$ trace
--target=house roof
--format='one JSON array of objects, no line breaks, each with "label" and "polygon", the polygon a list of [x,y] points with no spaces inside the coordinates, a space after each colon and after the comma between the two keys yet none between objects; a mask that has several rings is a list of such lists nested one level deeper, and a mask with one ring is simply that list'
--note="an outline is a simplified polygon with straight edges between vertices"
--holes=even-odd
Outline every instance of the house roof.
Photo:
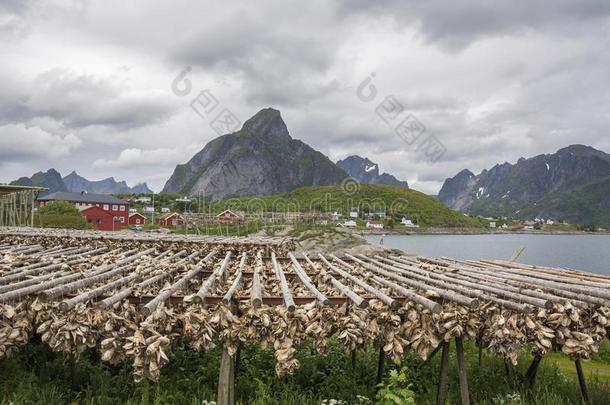
[{"label": "house roof", "polygon": [[139,216],[146,219],[147,218],[143,215],[137,212],[133,212],[135,213],[131,213],[129,216],[129,218],[130,218],[137,215],[138,216]]},{"label": "house roof", "polygon": [[230,214],[236,217],[241,217],[238,214],[230,210],[224,210],[224,211],[216,215],[216,217],[219,217],[225,214]]},{"label": "house roof", "polygon": [[184,219],[181,215],[175,212],[170,212],[172,213],[168,213],[160,218],[160,220],[166,220],[174,216],[177,216],[183,219]]},{"label": "house roof", "polygon": [[367,223],[374,224],[383,224],[383,222],[379,221],[367,221]]},{"label": "house roof", "polygon": [[85,193],[65,192],[60,192],[49,193],[43,197],[38,198],[38,201],[49,201],[58,200],[74,202],[95,203],[118,204],[125,204],[129,203],[125,200],[114,197],[110,195],[104,194]]}]

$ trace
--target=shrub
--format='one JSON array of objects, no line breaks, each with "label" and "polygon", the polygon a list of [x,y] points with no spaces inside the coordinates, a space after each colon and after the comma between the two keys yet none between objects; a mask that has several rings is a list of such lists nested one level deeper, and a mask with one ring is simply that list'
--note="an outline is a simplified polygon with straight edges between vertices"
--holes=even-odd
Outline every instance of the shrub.
[{"label": "shrub", "polygon": [[39,214],[44,215],[66,215],[81,216],[80,211],[73,204],[63,201],[51,201],[43,206],[38,210]]}]

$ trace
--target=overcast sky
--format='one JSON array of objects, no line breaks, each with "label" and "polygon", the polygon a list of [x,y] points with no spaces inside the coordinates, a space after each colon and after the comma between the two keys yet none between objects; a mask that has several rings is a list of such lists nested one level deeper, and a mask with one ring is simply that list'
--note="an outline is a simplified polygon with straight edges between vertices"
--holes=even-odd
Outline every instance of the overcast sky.
[{"label": "overcast sky", "polygon": [[[381,169],[409,182],[414,189],[436,194],[444,179],[467,167],[476,172],[500,162],[551,152],[569,144],[584,143],[610,153],[610,1],[562,0],[530,1],[316,1],[300,2],[126,1],[0,1],[0,183],[53,167],[65,175],[74,170],[91,180],[112,176],[133,185],[145,181],[159,192],[177,164],[185,162],[216,135],[209,122],[190,109],[190,101],[205,89],[243,122],[263,107],[279,108],[292,136],[327,154],[334,161],[356,153],[379,163]],[[435,164],[428,163],[425,154],[408,145],[374,112],[378,104],[391,95],[427,128],[424,136],[434,135],[447,150]],[[190,93],[181,97],[172,91],[172,80],[189,65]],[[357,96],[357,87],[370,76],[377,96],[368,102]]]}]

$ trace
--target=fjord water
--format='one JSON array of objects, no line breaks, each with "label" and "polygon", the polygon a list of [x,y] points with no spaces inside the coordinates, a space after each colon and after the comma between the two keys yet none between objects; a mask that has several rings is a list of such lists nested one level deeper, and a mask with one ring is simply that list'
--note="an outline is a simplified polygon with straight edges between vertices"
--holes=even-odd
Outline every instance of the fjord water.
[{"label": "fjord water", "polygon": [[[399,249],[405,252],[432,257],[439,257],[444,256],[459,259],[499,259],[508,260],[516,249],[524,245],[525,250],[517,261],[526,264],[556,267],[563,267],[581,270],[601,274],[610,275],[610,235],[563,235],[519,234],[496,234],[494,235],[389,235],[383,236],[384,246]],[[380,242],[381,236],[373,235],[364,237],[368,242],[376,244]]]}]

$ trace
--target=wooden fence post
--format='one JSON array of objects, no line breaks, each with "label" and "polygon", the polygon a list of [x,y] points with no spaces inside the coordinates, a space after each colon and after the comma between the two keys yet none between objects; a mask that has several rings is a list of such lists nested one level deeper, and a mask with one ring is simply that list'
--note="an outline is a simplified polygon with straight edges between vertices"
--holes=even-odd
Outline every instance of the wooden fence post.
[{"label": "wooden fence post", "polygon": [[443,405],[446,403],[448,384],[447,374],[450,343],[443,341],[440,346],[442,346],[441,362],[440,364],[439,381],[437,391],[437,398],[436,405]]},{"label": "wooden fence post", "polygon": [[535,382],[537,371],[537,370],[542,359],[542,355],[536,354],[531,364],[526,372],[525,377],[525,389],[531,389],[533,386]]},{"label": "wooden fence post", "polygon": [[227,348],[223,347],[220,366],[217,399],[217,405],[234,405],[235,401],[234,394],[235,389],[234,380],[235,364],[234,359],[230,356]]},{"label": "wooden fence post", "polygon": [[382,381],[385,365],[385,353],[383,349],[383,342],[380,342],[379,352],[378,363],[377,376],[376,381],[376,385],[379,385]]},{"label": "wooden fence post", "polygon": [[468,384],[464,354],[463,346],[463,342],[461,337],[456,337],[456,348],[457,362],[460,392],[461,401],[462,405],[470,405],[469,395]]},{"label": "wooden fence post", "polygon": [[575,364],[577,372],[580,387],[582,396],[585,403],[589,404],[591,403],[589,394],[587,386],[581,363],[579,358],[575,359]]}]

